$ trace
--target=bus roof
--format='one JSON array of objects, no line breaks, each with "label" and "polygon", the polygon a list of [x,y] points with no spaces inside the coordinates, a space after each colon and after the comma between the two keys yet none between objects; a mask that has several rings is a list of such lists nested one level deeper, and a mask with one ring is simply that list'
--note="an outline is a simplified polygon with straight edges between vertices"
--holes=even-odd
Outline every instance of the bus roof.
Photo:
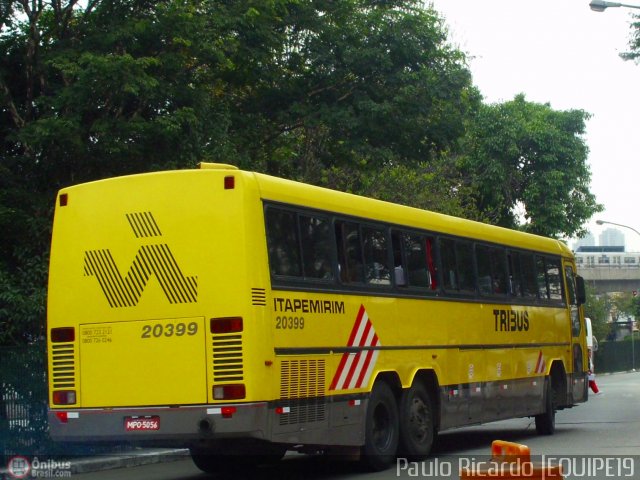
[{"label": "bus roof", "polygon": [[[202,172],[222,172],[227,174],[242,175],[247,181],[256,183],[262,199],[279,202],[351,216],[385,222],[390,224],[473,239],[568,257],[573,257],[573,253],[564,242],[554,239],[540,236],[470,220],[348,193],[260,173],[240,170],[232,165],[212,163],[201,163],[198,169]],[[173,170],[152,172],[105,179],[74,186],[69,188],[83,188],[92,185],[140,175],[144,176],[186,174],[198,174],[198,170]]]},{"label": "bus roof", "polygon": [[572,252],[564,242],[554,239],[540,236],[452,216],[361,196],[253,172],[263,199],[308,207],[363,218],[369,218],[393,224],[474,239],[480,239],[492,243],[503,244],[525,249],[545,252],[572,258]]}]

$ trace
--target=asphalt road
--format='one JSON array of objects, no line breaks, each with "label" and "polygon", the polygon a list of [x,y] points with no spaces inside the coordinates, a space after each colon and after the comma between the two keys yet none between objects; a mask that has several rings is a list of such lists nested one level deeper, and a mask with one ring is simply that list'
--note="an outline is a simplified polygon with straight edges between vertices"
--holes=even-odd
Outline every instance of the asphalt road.
[{"label": "asphalt road", "polygon": [[[562,465],[565,470],[564,478],[587,478],[600,480],[607,478],[629,478],[640,479],[640,372],[600,376],[597,380],[602,392],[596,396],[592,395],[587,403],[571,409],[558,412],[556,433],[552,436],[537,436],[532,419],[516,419],[446,432],[440,435],[432,456],[425,462],[411,463],[401,460],[388,471],[362,474],[355,462],[330,460],[320,456],[288,455],[277,466],[262,468],[249,474],[235,473],[224,478],[260,480],[278,478],[284,479],[319,480],[358,479],[377,480],[397,478],[457,478],[460,466],[479,468],[489,458],[492,440],[502,440],[524,444],[530,448],[534,461]],[[86,474],[76,474],[71,477],[75,480],[118,480],[122,479],[151,480],[202,480],[211,477],[200,472],[189,458],[176,461],[124,469],[108,470]]]}]

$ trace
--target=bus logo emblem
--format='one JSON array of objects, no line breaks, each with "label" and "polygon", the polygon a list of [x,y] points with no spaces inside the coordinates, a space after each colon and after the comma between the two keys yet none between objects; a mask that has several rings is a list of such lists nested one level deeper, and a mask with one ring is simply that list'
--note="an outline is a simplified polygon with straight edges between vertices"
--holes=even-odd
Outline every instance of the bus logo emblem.
[{"label": "bus logo emblem", "polygon": [[[109,249],[91,250],[85,251],[84,260],[84,276],[95,276],[111,308],[132,307],[137,305],[151,277],[154,276],[159,283],[167,299],[171,304],[190,303],[197,303],[197,276],[184,276],[169,246],[165,243],[141,245],[125,275],[120,272]],[[127,220],[137,238],[155,238],[163,236],[151,212],[126,214]]]},{"label": "bus logo emblem", "polygon": [[379,350],[377,349],[381,344],[373,326],[363,305],[361,305],[346,347],[359,347],[358,351],[354,353],[350,352],[343,353],[338,368],[330,386],[329,390],[341,390],[359,388],[368,385],[368,383],[379,355]]}]

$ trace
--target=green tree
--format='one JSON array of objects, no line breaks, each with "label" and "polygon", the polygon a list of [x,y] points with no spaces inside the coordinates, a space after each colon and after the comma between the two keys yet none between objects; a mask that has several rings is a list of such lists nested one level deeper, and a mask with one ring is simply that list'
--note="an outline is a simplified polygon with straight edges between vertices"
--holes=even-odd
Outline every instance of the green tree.
[{"label": "green tree", "polygon": [[216,85],[198,67],[214,65],[225,60],[214,44],[198,36],[199,25],[206,21],[189,2],[97,1],[81,2],[70,0],[66,2],[9,2],[14,15],[3,16],[0,55],[0,128],[3,154],[0,166],[0,227],[4,231],[0,253],[0,343],[32,341],[42,335],[48,249],[52,208],[56,192],[61,186],[109,176],[193,163],[201,157],[201,146],[207,142],[215,142],[221,129],[215,121],[220,110],[210,90]]},{"label": "green tree", "polygon": [[479,105],[480,97],[474,87],[463,54],[449,46],[442,21],[433,10],[424,8],[416,1],[351,1],[337,2],[310,2],[296,11],[296,27],[287,40],[286,49],[281,55],[287,72],[297,72],[277,81],[274,90],[267,89],[256,96],[266,103],[261,110],[272,112],[274,130],[269,138],[273,139],[272,151],[266,151],[269,159],[283,158],[277,150],[284,147],[286,161],[277,166],[268,166],[267,170],[306,180],[314,181],[319,170],[336,167],[375,169],[396,165],[413,165],[434,160],[444,151],[453,148],[464,131],[465,120]]},{"label": "green tree", "polygon": [[592,215],[603,209],[589,189],[590,173],[586,160],[588,150],[583,138],[587,114],[581,110],[555,111],[547,104],[528,102],[521,93],[511,101],[500,104],[483,105],[468,132],[460,165],[473,188],[477,209],[488,217],[492,223],[548,236],[574,236],[583,232],[583,225]]},{"label": "green tree", "polygon": [[637,62],[640,58],[640,15],[635,14],[631,15],[633,20],[630,25],[630,29],[631,31],[629,41],[629,50],[620,54],[621,58],[625,60],[629,60]]},{"label": "green tree", "polygon": [[592,287],[587,284],[586,287],[586,302],[584,306],[584,315],[591,319],[592,327],[592,334],[600,341],[605,340],[608,336],[610,332],[610,326],[608,320],[612,305],[611,299],[609,298],[607,294],[597,295]]},{"label": "green tree", "polygon": [[[468,116],[479,107],[480,100],[461,52],[447,44],[445,27],[436,13],[416,0],[235,0],[105,0],[38,2],[15,0],[0,3],[0,140],[3,146],[0,167],[0,226],[4,234],[0,250],[0,344],[29,341],[42,336],[48,243],[55,192],[62,186],[117,175],[161,169],[190,167],[200,160],[219,161],[326,185],[347,172],[355,172],[354,188],[390,199],[395,189],[384,178],[375,179],[378,170],[408,177],[415,188],[434,188],[428,204],[438,206],[437,196],[457,189],[454,174],[449,185],[441,187],[433,177],[445,152],[454,151]],[[464,203],[444,197],[443,203],[454,212]],[[405,191],[398,198],[411,199]]]},{"label": "green tree", "polygon": [[478,218],[479,214],[469,200],[472,192],[463,184],[459,171],[451,160],[446,156],[416,165],[386,165],[376,170],[362,170],[346,167],[334,167],[324,173],[319,183],[344,191],[359,193],[370,197],[465,218]]}]

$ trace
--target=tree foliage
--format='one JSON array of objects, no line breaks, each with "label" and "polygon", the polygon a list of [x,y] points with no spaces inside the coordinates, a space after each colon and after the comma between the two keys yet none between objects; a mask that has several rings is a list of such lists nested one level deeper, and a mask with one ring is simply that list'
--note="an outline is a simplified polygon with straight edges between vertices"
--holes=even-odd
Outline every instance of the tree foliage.
[{"label": "tree foliage", "polygon": [[[571,234],[597,205],[587,190],[588,172],[584,166],[585,147],[580,138],[585,116],[579,112],[557,112],[516,100],[502,109],[511,115],[501,119],[499,105],[483,106],[462,53],[448,42],[446,27],[436,12],[419,0],[55,0],[47,1],[9,0],[0,2],[0,227],[4,233],[0,251],[0,344],[30,341],[42,335],[48,248],[54,193],[63,186],[112,176],[163,169],[192,167],[201,160],[220,162],[462,216],[504,224],[513,219],[496,207],[524,202],[530,210],[532,232]],[[501,148],[520,148],[537,168],[507,195],[491,195],[491,181],[506,185],[517,167],[501,168]],[[561,202],[557,210],[533,210],[543,191]],[[539,138],[545,154],[539,157],[523,145],[523,138]],[[532,178],[548,170],[545,182]],[[538,127],[549,120],[554,129]],[[531,112],[537,122],[524,121]]]},{"label": "tree foliage", "polygon": [[563,235],[570,237],[583,233],[583,224],[595,213],[603,209],[589,190],[590,174],[587,159],[588,150],[582,137],[588,115],[582,110],[555,111],[549,105],[529,102],[520,94],[511,101],[500,104],[483,105],[468,132],[465,151],[460,163],[472,186],[477,209],[487,215],[492,223],[511,228],[521,228],[529,232],[549,236]]},{"label": "tree foliage", "polygon": [[640,58],[640,15],[632,14],[633,21],[631,22],[630,29],[631,31],[629,41],[629,50],[620,54],[621,58],[625,60],[629,60],[633,61],[638,62]]},{"label": "tree foliage", "polygon": [[595,290],[589,284],[586,285],[586,302],[584,306],[584,315],[591,319],[592,327],[592,334],[600,341],[607,339],[611,330],[608,320],[612,305],[612,301],[607,294],[600,295],[596,295]]}]

